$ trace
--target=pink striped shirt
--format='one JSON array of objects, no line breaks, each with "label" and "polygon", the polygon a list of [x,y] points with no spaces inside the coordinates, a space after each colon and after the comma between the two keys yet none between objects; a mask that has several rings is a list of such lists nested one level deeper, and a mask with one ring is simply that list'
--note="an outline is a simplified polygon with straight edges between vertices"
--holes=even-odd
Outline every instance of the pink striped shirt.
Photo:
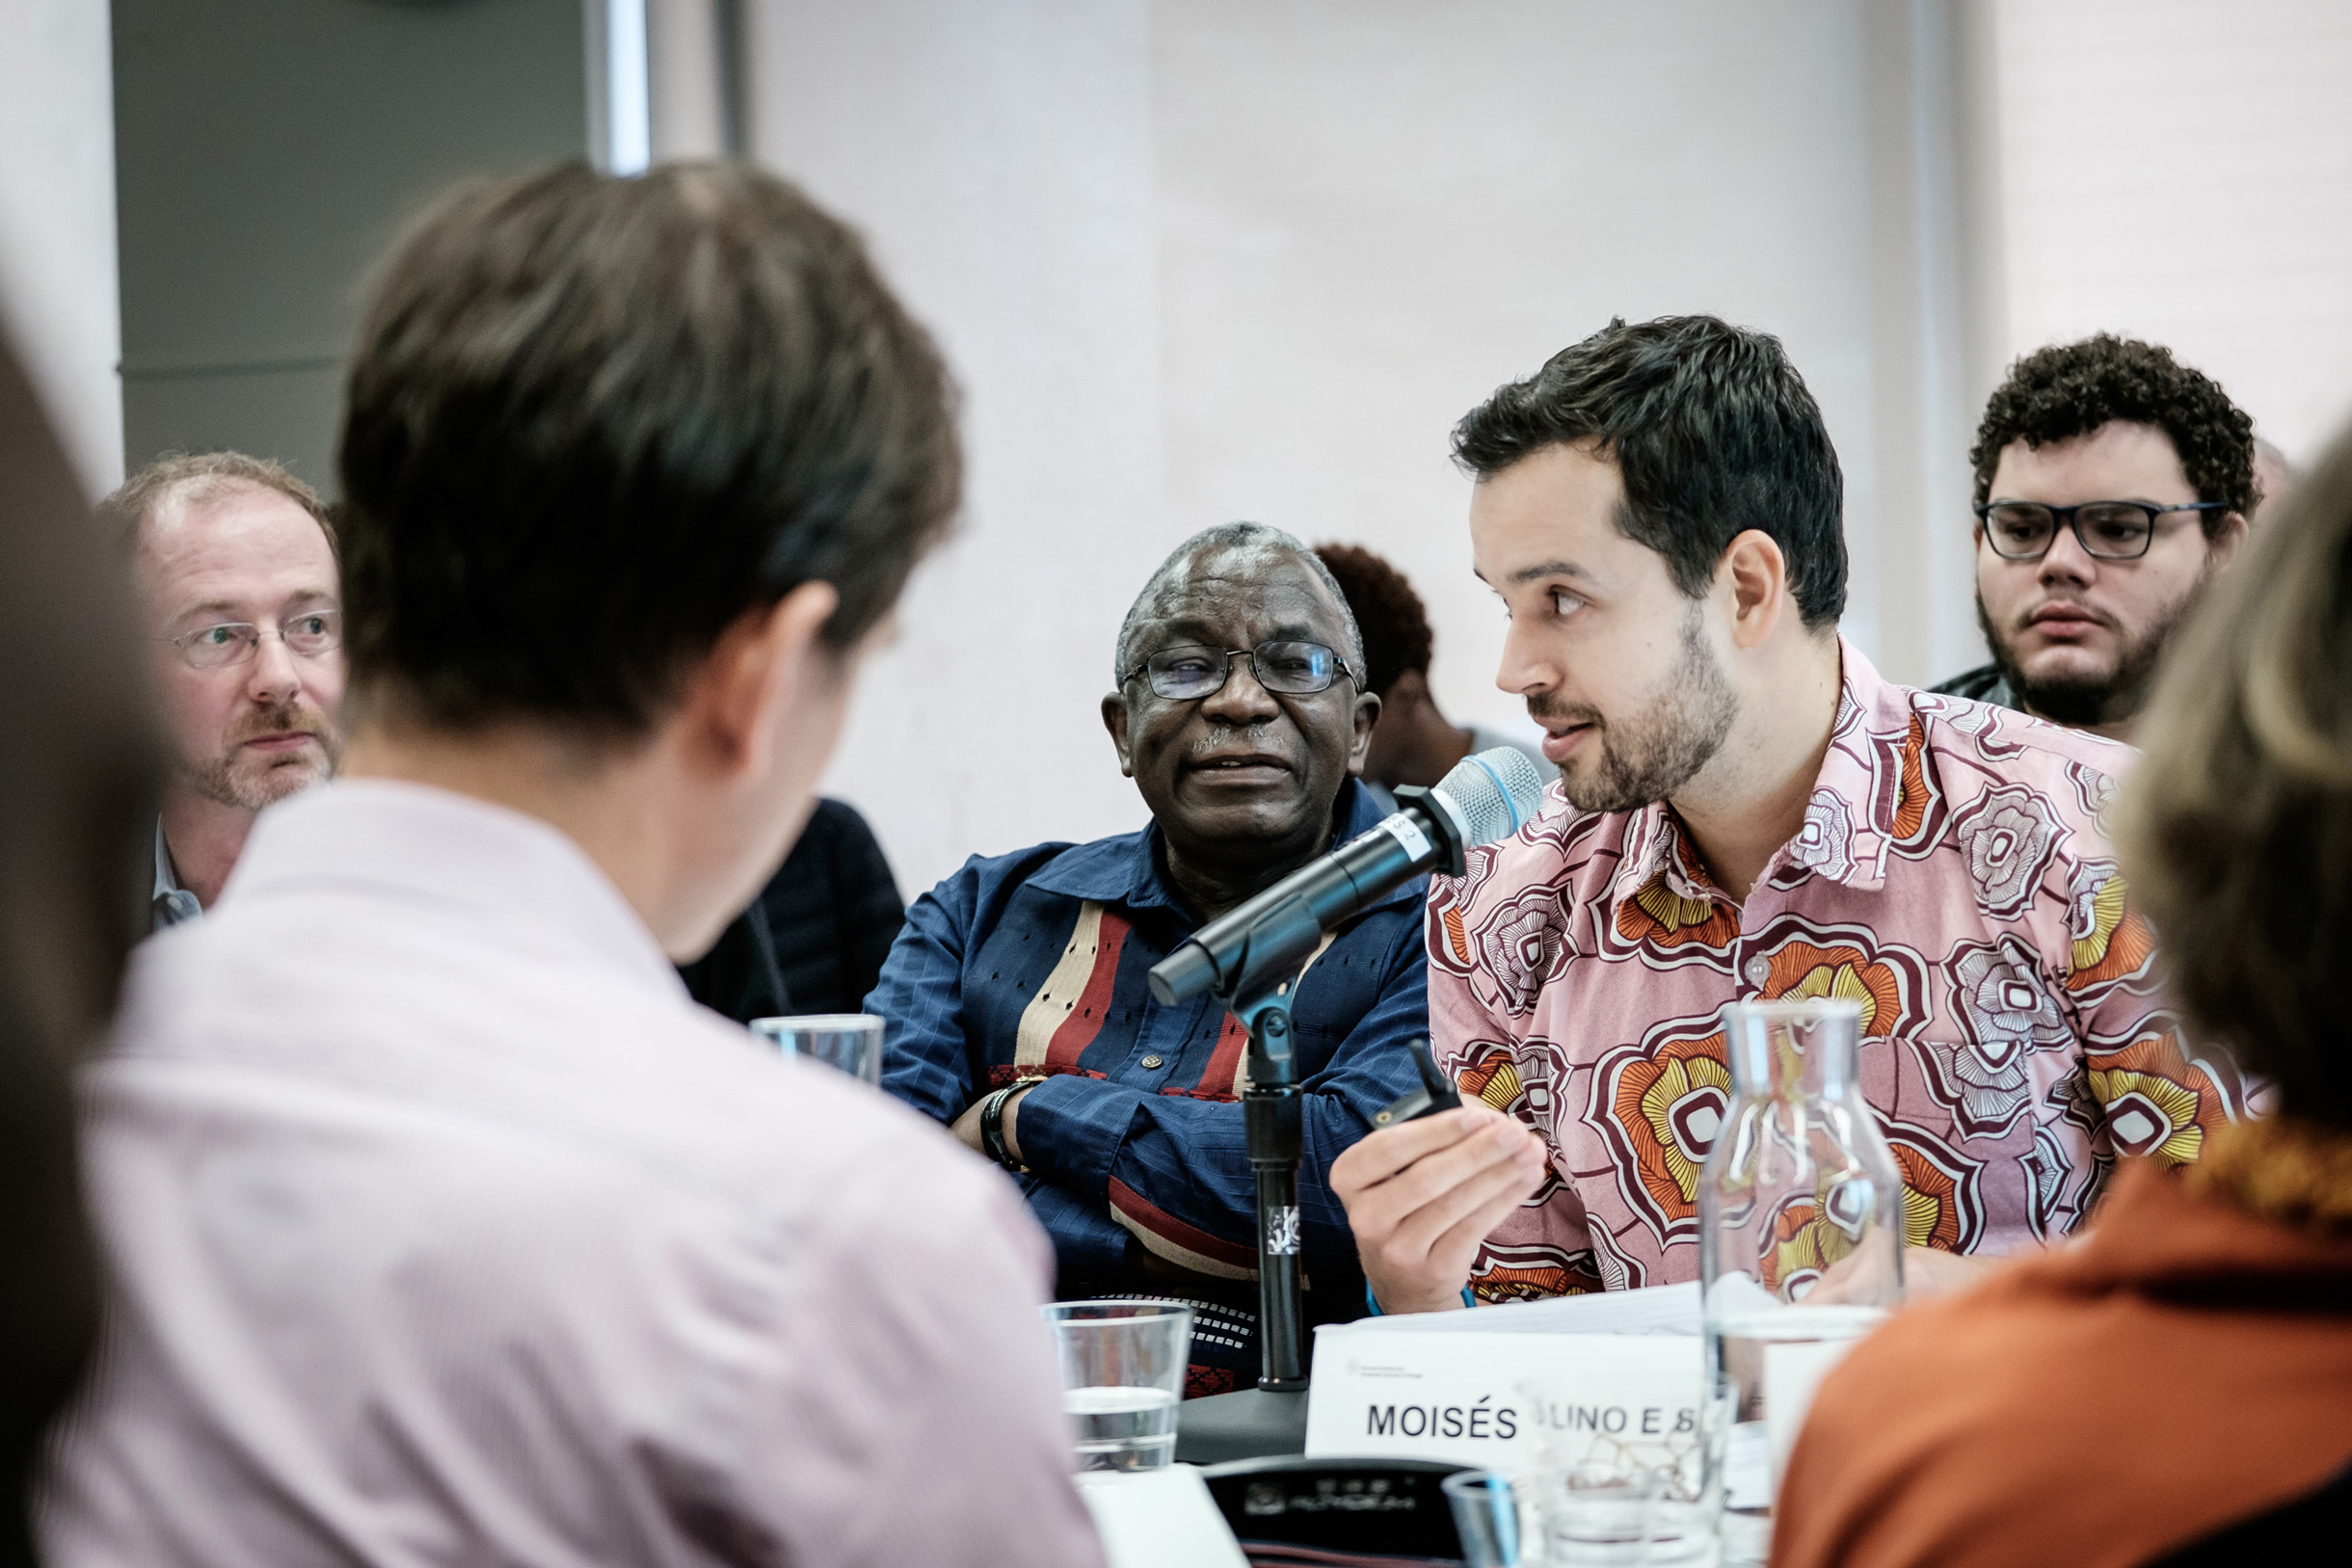
[{"label": "pink striped shirt", "polygon": [[[1523,1117],[1546,1136],[1553,1167],[1542,1189],[1488,1238],[1473,1269],[1473,1292],[1485,1302],[1678,1282],[1697,1275],[1697,1178],[1729,1098],[1720,1010],[1731,1000],[1836,995],[1862,1004],[1862,1081],[1903,1173],[1911,1242],[1957,1252],[1999,1252],[2072,1230],[2092,1209],[2118,1153],[2192,1161],[2210,1131],[2243,1108],[2245,1086],[2227,1061],[2187,1052],[2154,981],[2150,929],[2131,906],[2100,821],[2130,749],[1990,705],[1892,685],[1842,641],[1842,700],[1802,832],[1777,853],[1742,906],[1713,886],[1670,809],[1580,814],[1553,788],[1544,812],[1513,838],[1472,855],[1465,876],[1433,885],[1428,917],[1430,1016],[1436,1050],[1468,1092]],[[1790,1268],[1818,1266],[1827,1238],[1791,1236],[1785,1248]]]},{"label": "pink striped shirt", "polygon": [[543,822],[452,794],[387,784],[346,782],[265,811],[222,902],[203,921],[158,935],[139,952],[115,1043],[84,1080],[89,1197],[112,1264],[109,1339],[42,1500],[45,1558],[55,1564],[689,1564],[1098,1565],[1101,1553],[1075,1488],[1051,1344],[1034,1310],[1049,1278],[1049,1250],[1009,1182],[922,1119],[841,1075],[784,1059],[697,1006],[628,905],[574,842]]}]

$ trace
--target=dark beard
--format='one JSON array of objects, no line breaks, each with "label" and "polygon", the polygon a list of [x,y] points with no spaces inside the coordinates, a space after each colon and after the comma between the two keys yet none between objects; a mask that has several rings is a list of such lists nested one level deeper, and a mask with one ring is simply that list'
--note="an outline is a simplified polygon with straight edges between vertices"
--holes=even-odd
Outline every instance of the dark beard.
[{"label": "dark beard", "polygon": [[1553,708],[1530,701],[1529,712],[1538,720],[1587,722],[1598,725],[1601,749],[1596,776],[1582,785],[1562,769],[1564,790],[1570,804],[1583,812],[1629,811],[1667,799],[1690,781],[1719,752],[1738,713],[1738,701],[1722,668],[1703,642],[1698,606],[1694,603],[1682,625],[1683,657],[1656,699],[1641,713],[1611,723],[1590,707]]},{"label": "dark beard", "polygon": [[2134,717],[2144,705],[2163,653],[2175,632],[2203,597],[2204,576],[2140,637],[2124,642],[2115,667],[2104,679],[2072,678],[2045,681],[2029,680],[2017,662],[2012,644],[1996,632],[1986,611],[1980,591],[1976,598],[1977,619],[1994,664],[2014,699],[2037,715],[2063,726],[2085,727],[2120,723]]}]

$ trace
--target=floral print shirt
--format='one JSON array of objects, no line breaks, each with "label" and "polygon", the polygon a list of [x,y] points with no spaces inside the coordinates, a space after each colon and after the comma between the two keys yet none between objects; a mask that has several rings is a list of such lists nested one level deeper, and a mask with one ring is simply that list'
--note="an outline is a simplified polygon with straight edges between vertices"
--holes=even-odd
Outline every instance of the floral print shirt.
[{"label": "floral print shirt", "polygon": [[2000,1252],[2070,1232],[2087,1216],[2118,1154],[2193,1161],[2211,1131],[2243,1109],[2245,1086],[2227,1060],[2187,1052],[2153,977],[2151,930],[2129,902],[2101,821],[2133,752],[2120,744],[1980,703],[1892,685],[1842,640],[1842,697],[1802,832],[1774,855],[1743,906],[1714,887],[1670,808],[1579,813],[1553,785],[1543,811],[1511,838],[1470,854],[1464,877],[1434,882],[1428,910],[1430,1009],[1436,1051],[1464,1090],[1531,1123],[1548,1141],[1552,1167],[1543,1187],[1487,1239],[1473,1268],[1472,1291],[1486,1302],[1687,1281],[1697,1276],[1698,1174],[1730,1100],[1721,1010],[1729,1001],[1835,996],[1862,1006],[1861,1082],[1901,1170],[1910,1242],[1959,1252]]}]

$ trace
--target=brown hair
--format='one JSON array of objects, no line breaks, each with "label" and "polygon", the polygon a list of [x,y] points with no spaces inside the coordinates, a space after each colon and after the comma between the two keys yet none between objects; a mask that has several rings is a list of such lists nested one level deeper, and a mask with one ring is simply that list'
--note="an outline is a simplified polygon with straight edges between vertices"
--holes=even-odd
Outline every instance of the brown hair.
[{"label": "brown hair", "polygon": [[2160,933],[2171,986],[2196,1031],[2226,1043],[2248,1068],[2275,1081],[2283,1111],[2352,1128],[2352,1064],[2342,977],[2352,973],[2352,431],[2347,431],[2280,506],[2175,642],[2143,724],[2145,753],[2119,804],[2117,838],[2139,894]]},{"label": "brown hair", "polygon": [[635,178],[603,177],[579,163],[457,190],[422,216],[396,246],[372,286],[349,373],[338,454],[351,691],[362,700],[382,689],[416,719],[459,731],[512,719],[609,735],[640,735],[661,716],[690,668],[740,616],[817,580],[839,591],[825,641],[847,649],[889,611],[919,557],[945,533],[960,493],[953,387],[936,347],[890,292],[855,233],[785,182],[741,164],[671,164]]},{"label": "brown hair", "polygon": [[163,510],[199,501],[239,483],[275,492],[297,503],[319,523],[333,547],[337,540],[330,507],[315,491],[277,461],[229,450],[169,453],[144,465],[99,503],[98,514],[110,523],[124,553],[136,553],[147,525]]}]

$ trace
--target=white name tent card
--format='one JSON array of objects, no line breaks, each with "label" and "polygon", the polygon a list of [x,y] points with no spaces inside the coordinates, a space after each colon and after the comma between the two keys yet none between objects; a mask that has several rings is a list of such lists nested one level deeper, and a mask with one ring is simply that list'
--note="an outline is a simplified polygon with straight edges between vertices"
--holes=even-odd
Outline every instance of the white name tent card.
[{"label": "white name tent card", "polygon": [[[1697,1288],[1683,1286],[1450,1313],[1374,1318],[1317,1330],[1304,1451],[1311,1456],[1394,1456],[1434,1459],[1512,1472],[1539,1463],[1695,1462],[1703,1371]],[[1539,1401],[1522,1392],[1522,1382],[1540,1386]]]}]

